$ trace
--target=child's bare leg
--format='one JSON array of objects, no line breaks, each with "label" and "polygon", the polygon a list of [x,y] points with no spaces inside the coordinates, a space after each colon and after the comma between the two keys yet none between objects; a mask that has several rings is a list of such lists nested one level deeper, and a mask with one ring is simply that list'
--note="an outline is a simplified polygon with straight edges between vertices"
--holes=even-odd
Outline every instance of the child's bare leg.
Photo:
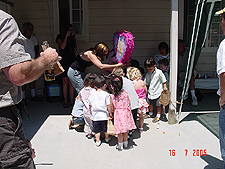
[{"label": "child's bare leg", "polygon": [[122,143],[123,141],[123,134],[121,132],[119,135],[118,133],[117,140],[118,138],[118,143]]},{"label": "child's bare leg", "polygon": [[116,147],[116,149],[121,150],[123,149],[123,135],[121,132],[119,135],[118,133],[117,140],[118,138],[118,143]]},{"label": "child's bare leg", "polygon": [[162,106],[162,108],[161,113],[165,113],[165,106]]},{"label": "child's bare leg", "polygon": [[159,113],[159,118],[162,112],[162,106],[157,106],[157,117]]},{"label": "child's bare leg", "polygon": [[144,119],[143,114],[143,112],[139,112],[139,128],[143,128]]},{"label": "child's bare leg", "polygon": [[153,112],[153,105],[149,105],[149,112]]},{"label": "child's bare leg", "polygon": [[101,141],[100,140],[100,132],[98,133],[96,133],[95,136],[97,142]]},{"label": "child's bare leg", "polygon": [[149,115],[152,116],[153,114],[153,105],[149,105]]},{"label": "child's bare leg", "polygon": [[105,133],[105,139],[108,139],[109,138],[109,134]]},{"label": "child's bare leg", "polygon": [[124,142],[123,143],[123,147],[126,148],[128,147],[128,132],[124,133],[123,134],[123,138]]},{"label": "child's bare leg", "polygon": [[154,123],[159,121],[161,114],[162,110],[162,106],[157,106],[157,114],[155,118],[154,118],[152,122]]},{"label": "child's bare leg", "polygon": [[128,132],[124,133],[123,134],[123,139],[125,142],[128,141]]}]

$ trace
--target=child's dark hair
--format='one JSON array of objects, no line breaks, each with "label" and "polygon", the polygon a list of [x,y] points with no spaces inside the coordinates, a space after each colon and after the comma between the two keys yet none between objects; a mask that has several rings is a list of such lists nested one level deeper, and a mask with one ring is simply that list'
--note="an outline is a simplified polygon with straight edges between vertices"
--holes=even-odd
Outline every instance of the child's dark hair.
[{"label": "child's dark hair", "polygon": [[139,68],[139,62],[137,60],[133,59],[130,60],[131,64],[131,67],[134,67]]},{"label": "child's dark hair", "polygon": [[152,66],[156,65],[156,63],[153,58],[149,58],[145,60],[144,65],[145,68],[150,67],[154,67]]},{"label": "child's dark hair", "polygon": [[89,73],[85,76],[84,81],[84,86],[86,87],[90,86],[90,87],[94,88],[95,85],[94,84],[95,78],[96,80],[97,75],[93,73]]},{"label": "child's dark hair", "polygon": [[110,85],[111,83],[112,87],[110,87],[110,89],[115,96],[118,96],[119,95],[121,91],[123,86],[123,82],[122,77],[116,76],[112,76],[110,81]]},{"label": "child's dark hair", "polygon": [[159,61],[158,62],[160,66],[161,64],[165,66],[168,66],[169,64],[169,63],[168,59],[165,58],[163,59]]},{"label": "child's dark hair", "polygon": [[165,49],[166,49],[167,54],[168,52],[169,48],[167,43],[165,42],[161,42],[158,46],[158,50]]},{"label": "child's dark hair", "polygon": [[144,68],[140,67],[138,69],[140,70],[141,74],[142,74],[146,73],[144,72]]},{"label": "child's dark hair", "polygon": [[97,87],[95,88],[99,88],[98,89],[103,87],[106,83],[106,80],[104,76],[100,75],[96,77],[94,83],[94,85]]}]

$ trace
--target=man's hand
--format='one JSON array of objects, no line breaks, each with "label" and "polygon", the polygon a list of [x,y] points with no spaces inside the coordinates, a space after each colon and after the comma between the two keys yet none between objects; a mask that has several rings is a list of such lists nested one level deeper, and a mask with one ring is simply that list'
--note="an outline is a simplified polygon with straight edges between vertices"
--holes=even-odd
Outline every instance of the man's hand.
[{"label": "man's hand", "polygon": [[41,52],[40,57],[39,57],[36,59],[32,59],[24,62],[18,63],[8,67],[2,69],[5,74],[10,81],[18,86],[20,86],[24,84],[29,83],[39,78],[44,72],[48,67],[50,65],[55,63],[61,59],[61,58],[56,51],[56,50],[49,47],[43,52]]},{"label": "man's hand", "polygon": [[43,57],[46,61],[46,63],[50,64],[48,65],[54,64],[58,61],[59,61],[63,58],[59,56],[58,55],[58,54],[55,49],[54,49],[50,47],[48,48],[43,52],[40,53],[40,57]]}]

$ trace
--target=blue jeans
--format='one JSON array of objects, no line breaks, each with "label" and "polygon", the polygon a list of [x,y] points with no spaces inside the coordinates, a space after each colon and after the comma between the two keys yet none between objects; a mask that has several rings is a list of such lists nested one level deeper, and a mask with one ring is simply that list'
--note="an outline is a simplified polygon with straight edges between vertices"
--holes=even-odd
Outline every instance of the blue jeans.
[{"label": "blue jeans", "polygon": [[80,125],[84,125],[85,123],[84,118],[82,117],[72,117],[73,123]]},{"label": "blue jeans", "polygon": [[82,79],[84,75],[84,73],[77,70],[75,70],[70,67],[67,72],[67,74],[73,86],[77,92],[78,94],[83,87],[83,79]]},{"label": "blue jeans", "polygon": [[221,155],[222,158],[225,162],[225,109],[220,109],[219,118],[219,139],[220,143]]}]

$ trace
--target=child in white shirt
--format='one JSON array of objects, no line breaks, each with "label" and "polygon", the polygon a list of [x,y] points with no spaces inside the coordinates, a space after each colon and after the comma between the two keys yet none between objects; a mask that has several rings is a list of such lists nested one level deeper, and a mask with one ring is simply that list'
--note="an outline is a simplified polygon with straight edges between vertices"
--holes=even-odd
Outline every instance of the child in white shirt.
[{"label": "child in white shirt", "polygon": [[91,94],[90,98],[89,99],[89,104],[91,112],[91,117],[93,124],[93,131],[95,134],[96,141],[96,145],[98,148],[101,144],[100,136],[100,132],[104,132],[105,134],[105,141],[108,142],[111,140],[111,139],[107,133],[107,121],[109,116],[109,112],[111,112],[111,103],[109,94],[105,91],[104,91],[106,88],[107,87],[106,80],[103,76],[98,76],[95,80],[95,82],[94,83],[97,89],[97,91]]},{"label": "child in white shirt", "polygon": [[157,122],[160,120],[162,111],[162,106],[159,102],[159,99],[162,91],[168,91],[166,83],[167,81],[165,76],[161,70],[156,68],[156,63],[153,58],[148,58],[144,63],[144,65],[148,72],[145,77],[145,79],[144,81],[146,85],[148,88],[148,93],[149,109],[151,117],[153,114],[153,105],[156,105],[157,109],[157,115],[153,120],[152,122],[156,123]]}]

